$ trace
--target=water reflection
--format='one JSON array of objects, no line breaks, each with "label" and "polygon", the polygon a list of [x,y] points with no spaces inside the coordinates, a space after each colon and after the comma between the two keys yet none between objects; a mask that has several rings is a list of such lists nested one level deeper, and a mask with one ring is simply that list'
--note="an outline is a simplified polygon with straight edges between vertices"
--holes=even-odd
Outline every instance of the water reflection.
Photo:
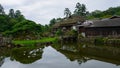
[{"label": "water reflection", "polygon": [[43,48],[34,48],[36,49],[32,48],[15,48],[17,49],[13,49],[11,55],[11,59],[14,60],[18,61],[24,64],[29,64],[34,62],[39,59],[41,59],[43,51]]},{"label": "water reflection", "polygon": [[42,54],[43,52],[44,46],[39,46],[41,47],[28,47],[14,48],[6,48],[4,47],[0,48],[0,65],[1,67],[4,62],[4,59],[8,57],[10,57],[10,60],[13,61],[15,60],[23,64],[29,64],[34,62],[42,58]]},{"label": "water reflection", "polygon": [[102,46],[90,45],[82,44],[84,45],[78,44],[65,44],[61,45],[58,46],[58,45],[53,46],[55,49],[63,54],[69,59],[71,60],[69,61],[78,61],[79,64],[87,62],[88,60],[92,60],[92,59],[101,61],[110,63],[118,65],[120,65],[120,57],[119,59],[120,55],[120,48],[106,46]]},{"label": "water reflection", "polygon": [[0,68],[14,68],[12,67],[19,68],[67,68],[65,67],[74,68],[106,68],[119,68],[120,62],[120,48],[104,46],[100,46],[87,44],[83,44],[73,43],[67,44],[63,43],[65,44],[56,44],[51,46],[47,46],[31,47],[11,48],[0,48]]},{"label": "water reflection", "polygon": [[0,68],[4,62],[4,57],[2,56],[0,56]]}]

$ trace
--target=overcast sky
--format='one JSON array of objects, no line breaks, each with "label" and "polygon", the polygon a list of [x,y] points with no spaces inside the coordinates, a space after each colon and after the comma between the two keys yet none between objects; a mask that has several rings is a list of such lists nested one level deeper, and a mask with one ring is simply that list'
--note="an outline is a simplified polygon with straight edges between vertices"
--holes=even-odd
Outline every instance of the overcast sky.
[{"label": "overcast sky", "polygon": [[86,5],[88,11],[101,10],[105,10],[109,8],[110,7],[120,6],[120,0],[0,0],[0,2],[3,6],[4,7],[6,12],[8,12],[8,10],[12,8],[16,10],[19,9],[17,10],[21,10],[22,13],[27,19],[35,21],[37,23],[39,23],[43,25],[48,24],[51,19],[54,18],[64,17],[64,10],[65,8],[69,8],[71,11],[72,12],[74,11],[76,3],[78,2],[82,3]]}]

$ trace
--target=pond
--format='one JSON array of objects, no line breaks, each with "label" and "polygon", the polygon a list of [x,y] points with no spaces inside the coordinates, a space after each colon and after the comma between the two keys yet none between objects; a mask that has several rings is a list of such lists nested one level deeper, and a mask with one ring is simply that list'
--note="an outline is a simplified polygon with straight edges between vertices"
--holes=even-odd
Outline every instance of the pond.
[{"label": "pond", "polygon": [[92,46],[82,45],[84,46],[78,45],[67,44],[63,45],[58,45],[46,46],[42,46],[30,48],[26,47],[10,49],[8,48],[0,48],[0,68],[120,68],[120,50],[119,48],[111,47]]}]

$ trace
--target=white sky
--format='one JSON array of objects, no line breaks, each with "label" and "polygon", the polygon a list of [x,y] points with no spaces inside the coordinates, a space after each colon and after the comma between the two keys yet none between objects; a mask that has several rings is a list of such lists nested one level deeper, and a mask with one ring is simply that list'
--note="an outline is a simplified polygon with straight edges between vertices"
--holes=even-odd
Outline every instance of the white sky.
[{"label": "white sky", "polygon": [[43,25],[48,24],[51,19],[54,18],[64,17],[64,10],[65,8],[69,8],[71,11],[72,12],[74,11],[76,3],[78,2],[82,3],[86,5],[88,11],[101,10],[105,10],[109,8],[109,7],[113,7],[120,6],[120,0],[0,0],[0,4],[2,4],[2,5],[5,9],[6,12],[8,12],[11,8],[16,10],[18,10],[16,9],[21,10],[22,13],[27,19],[35,21],[37,23],[39,23]]}]

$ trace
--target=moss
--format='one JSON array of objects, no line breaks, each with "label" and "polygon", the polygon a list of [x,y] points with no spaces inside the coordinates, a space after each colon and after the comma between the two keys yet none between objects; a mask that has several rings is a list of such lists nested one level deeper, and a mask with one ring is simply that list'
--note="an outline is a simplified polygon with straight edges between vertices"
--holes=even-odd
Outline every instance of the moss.
[{"label": "moss", "polygon": [[55,38],[47,37],[49,38],[43,38],[39,40],[13,40],[12,43],[16,45],[18,44],[25,45],[32,45],[33,43],[33,45],[37,43],[41,43],[52,42],[54,43],[55,42],[58,40],[57,37],[53,37]]}]

